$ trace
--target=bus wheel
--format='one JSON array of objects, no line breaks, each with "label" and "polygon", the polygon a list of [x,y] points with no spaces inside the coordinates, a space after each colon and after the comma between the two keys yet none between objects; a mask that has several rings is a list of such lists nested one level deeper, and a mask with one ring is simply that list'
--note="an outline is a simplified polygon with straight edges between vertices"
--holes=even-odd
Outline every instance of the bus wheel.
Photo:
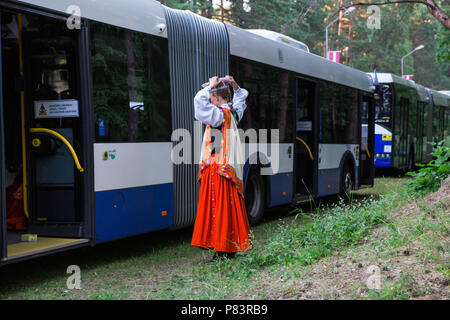
[{"label": "bus wheel", "polygon": [[265,205],[264,204],[265,199],[264,184],[263,178],[255,171],[257,170],[253,170],[249,173],[249,177],[246,183],[245,193],[245,197],[244,197],[247,214],[250,225],[254,226],[261,222],[263,217],[264,209]]},{"label": "bus wheel", "polygon": [[348,164],[345,164],[343,169],[341,183],[341,195],[344,199],[348,199],[350,198],[350,194],[353,187],[353,175],[352,166]]}]

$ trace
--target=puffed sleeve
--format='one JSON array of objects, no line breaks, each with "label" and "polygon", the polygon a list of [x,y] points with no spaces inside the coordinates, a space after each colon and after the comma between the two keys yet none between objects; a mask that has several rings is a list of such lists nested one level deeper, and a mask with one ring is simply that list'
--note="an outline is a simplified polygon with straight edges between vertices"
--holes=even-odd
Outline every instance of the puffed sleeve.
[{"label": "puffed sleeve", "polygon": [[233,107],[238,115],[239,119],[239,121],[242,119],[244,112],[247,107],[246,103],[246,99],[248,95],[249,94],[247,90],[242,88],[238,88],[237,90],[234,90],[233,103]]},{"label": "puffed sleeve", "polygon": [[194,99],[195,118],[205,124],[210,125],[213,127],[217,127],[222,124],[223,118],[223,112],[217,107],[210,103],[209,98],[209,93],[210,87],[206,87],[199,91],[196,95]]}]

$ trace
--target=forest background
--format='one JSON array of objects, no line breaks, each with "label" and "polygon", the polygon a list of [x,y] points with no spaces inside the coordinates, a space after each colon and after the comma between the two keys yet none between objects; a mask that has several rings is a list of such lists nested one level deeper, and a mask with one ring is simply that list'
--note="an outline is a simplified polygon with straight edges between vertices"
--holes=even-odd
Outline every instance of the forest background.
[{"label": "forest background", "polygon": [[[357,6],[354,11],[342,17],[335,23],[330,26],[328,42],[330,51],[341,50],[341,63],[366,72],[371,72],[376,68],[378,73],[385,72],[401,75],[401,57],[420,45],[425,47],[404,59],[404,74],[412,74],[415,82],[436,90],[450,90],[450,31],[431,15],[425,5],[417,3],[395,3],[379,6],[379,25],[375,24],[376,13],[367,6]],[[352,0],[193,0],[189,1],[173,0],[160,0],[166,6],[178,9],[190,10],[203,16],[225,22],[246,29],[267,29],[287,35],[306,44],[312,53],[323,56],[325,51],[325,27],[337,17],[336,13],[339,8],[349,4]],[[436,4],[449,16],[450,10],[448,0],[435,0]]]}]

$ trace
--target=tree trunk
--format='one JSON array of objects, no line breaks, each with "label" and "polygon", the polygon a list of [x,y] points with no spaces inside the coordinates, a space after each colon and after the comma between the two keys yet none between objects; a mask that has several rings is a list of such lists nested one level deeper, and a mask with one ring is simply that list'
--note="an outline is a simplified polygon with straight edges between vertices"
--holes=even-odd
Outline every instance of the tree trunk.
[{"label": "tree trunk", "polygon": [[[127,58],[128,80],[127,78],[128,86],[129,102],[133,101],[137,101],[138,96],[137,89],[136,68],[135,55],[134,57],[133,45],[132,32],[126,29],[125,34],[125,47]],[[137,140],[139,129],[138,125],[139,121],[139,108],[133,109],[128,106],[128,142],[134,142]]]}]

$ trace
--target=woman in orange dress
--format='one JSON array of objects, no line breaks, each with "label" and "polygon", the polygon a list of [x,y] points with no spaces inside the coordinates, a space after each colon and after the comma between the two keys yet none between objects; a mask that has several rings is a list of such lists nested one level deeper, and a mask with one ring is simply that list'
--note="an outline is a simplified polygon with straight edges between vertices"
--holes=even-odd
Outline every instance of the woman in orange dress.
[{"label": "woman in orange dress", "polygon": [[[231,75],[221,79],[217,77],[211,78],[208,85],[197,93],[194,102],[196,119],[207,125],[203,140],[198,179],[201,183],[197,212],[191,245],[202,248],[216,250],[214,257],[223,257],[232,258],[236,252],[242,252],[251,250],[250,229],[243,197],[243,170],[244,160],[242,147],[237,129],[237,122],[241,120],[246,107],[245,100],[248,95],[247,90],[240,88]],[[234,92],[232,100],[229,85],[233,87]]]}]

